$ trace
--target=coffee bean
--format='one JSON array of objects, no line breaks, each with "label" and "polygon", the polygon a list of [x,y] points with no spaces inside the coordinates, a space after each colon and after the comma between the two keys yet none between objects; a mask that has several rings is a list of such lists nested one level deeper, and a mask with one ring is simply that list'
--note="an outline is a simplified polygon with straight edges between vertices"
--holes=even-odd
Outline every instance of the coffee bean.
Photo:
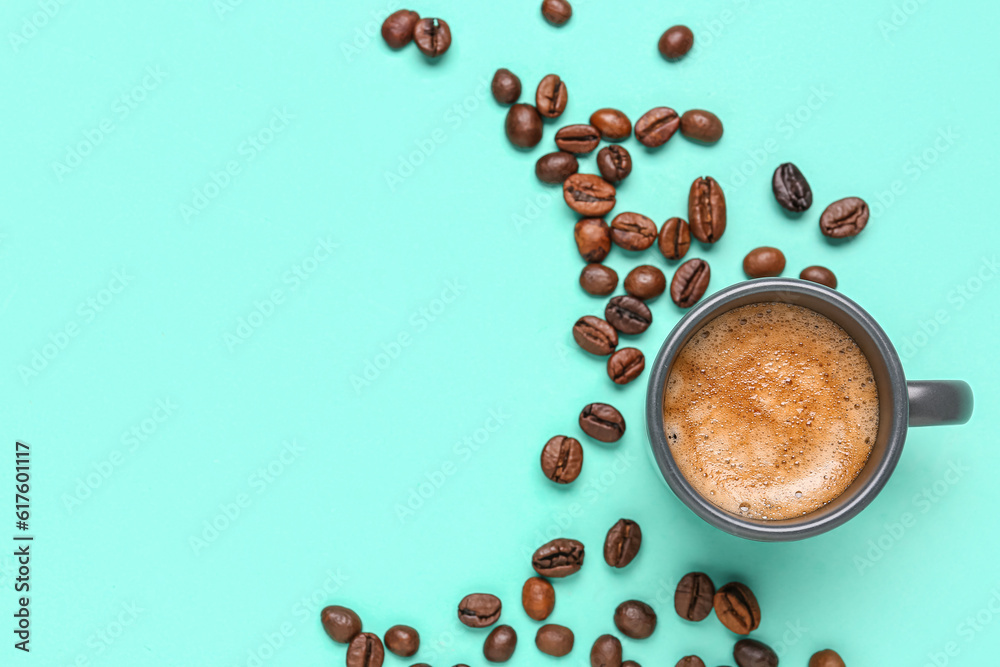
[{"label": "coffee bean", "polygon": [[659,233],[658,240],[659,249],[666,259],[675,260],[683,258],[690,246],[690,232],[688,223],[680,218],[674,217],[667,220],[663,225]]},{"label": "coffee bean", "polygon": [[626,423],[620,412],[612,406],[601,403],[590,403],[582,410],[578,420],[581,429],[589,436],[601,442],[610,443],[618,441],[623,435],[626,429]]},{"label": "coffee bean", "polygon": [[584,316],[577,321],[573,327],[573,336],[578,345],[586,351],[599,356],[606,356],[611,354],[618,345],[618,335],[616,330],[606,321],[594,316]]},{"label": "coffee bean", "polygon": [[703,620],[712,612],[715,588],[711,579],[707,574],[700,572],[691,572],[683,576],[675,590],[674,601],[675,610],[679,616],[689,621],[698,622]]},{"label": "coffee bean", "polygon": [[644,357],[641,351],[635,348],[625,348],[618,350],[609,357],[607,367],[608,374],[614,383],[621,385],[625,385],[639,377],[644,369]]},{"label": "coffee bean", "polygon": [[695,238],[704,243],[715,243],[720,239],[726,229],[726,203],[724,194],[721,187],[713,177],[703,177],[695,180],[690,188],[688,205],[690,232]]},{"label": "coffee bean", "polygon": [[681,133],[688,138],[702,143],[713,144],[720,140],[723,135],[723,126],[721,120],[714,114],[708,111],[697,109],[685,111],[681,118],[680,125]]},{"label": "coffee bean", "polygon": [[644,301],[648,301],[658,297],[666,290],[666,281],[663,272],[655,266],[647,265],[641,265],[628,273],[624,282],[624,289],[629,294]]},{"label": "coffee bean", "polygon": [[680,25],[676,25],[667,29],[660,38],[658,44],[658,49],[662,56],[669,60],[675,60],[680,58],[687,54],[693,46],[694,42],[694,36],[691,30],[686,26]]},{"label": "coffee bean", "polygon": [[356,635],[351,641],[347,649],[346,662],[347,667],[381,667],[384,661],[384,650],[381,640],[377,635],[368,632]]},{"label": "coffee bean", "polygon": [[384,638],[385,647],[394,654],[404,657],[409,657],[413,655],[418,651],[420,643],[419,634],[414,628],[404,625],[395,625],[386,631]]},{"label": "coffee bean", "polygon": [[502,606],[500,599],[491,594],[475,593],[464,597],[458,605],[458,617],[461,622],[469,627],[478,628],[486,627],[496,622],[500,617]]},{"label": "coffee bean", "polygon": [[637,335],[646,330],[652,322],[652,314],[648,307],[640,300],[632,296],[625,295],[613,297],[605,308],[605,319],[620,332],[627,335]]},{"label": "coffee bean", "polygon": [[807,280],[821,284],[831,288],[836,289],[838,283],[835,274],[830,270],[821,266],[814,265],[803,269],[800,275],[800,279]]},{"label": "coffee bean", "polygon": [[505,662],[510,659],[515,650],[517,642],[517,637],[516,633],[512,627],[508,625],[500,625],[492,630],[487,637],[484,643],[483,653],[486,659],[491,662]]},{"label": "coffee bean", "polygon": [[420,18],[417,12],[401,9],[388,16],[382,24],[381,33],[384,40],[392,49],[401,49],[412,41],[415,27]]},{"label": "coffee bean", "polygon": [[632,127],[631,122],[625,114],[619,110],[611,108],[603,108],[594,112],[590,118],[590,124],[598,130],[602,138],[607,141],[623,141],[631,135]]},{"label": "coffee bean", "polygon": [[602,264],[596,263],[586,264],[581,273],[579,281],[582,288],[588,293],[595,296],[605,296],[612,293],[618,285],[618,274],[612,269]]},{"label": "coffee bean", "polygon": [[555,593],[552,584],[540,577],[531,577],[525,583],[522,589],[522,604],[527,615],[532,619],[538,621],[545,620],[553,611],[555,604]]},{"label": "coffee bean", "polygon": [[675,667],[705,667],[705,663],[697,656],[692,655],[681,658],[676,664]]},{"label": "coffee bean", "polygon": [[561,184],[571,175],[577,173],[579,166],[576,156],[566,152],[558,151],[544,155],[536,161],[535,172],[537,177],[543,182],[551,184]]},{"label": "coffee bean", "polygon": [[704,295],[710,280],[710,268],[707,262],[701,259],[691,259],[682,264],[677,270],[672,278],[670,290],[671,297],[675,304],[682,308],[688,308],[694,305]]},{"label": "coffee bean", "polygon": [[542,121],[536,109],[530,105],[524,104],[514,104],[508,111],[505,122],[506,135],[512,144],[521,148],[532,148],[540,142],[542,137]]},{"label": "coffee bean", "polygon": [[622,663],[622,667],[640,667],[642,666],[638,663],[632,660],[627,660]]},{"label": "coffee bean", "polygon": [[616,522],[607,533],[604,548],[604,558],[608,565],[617,568],[622,568],[630,564],[637,555],[641,547],[642,537],[640,526],[634,521],[623,518]]},{"label": "coffee bean", "polygon": [[551,624],[541,626],[537,632],[535,641],[536,645],[540,651],[551,656],[560,657],[567,655],[573,648],[575,639],[572,630],[564,626]]},{"label": "coffee bean", "polygon": [[611,222],[611,240],[625,250],[634,251],[642,251],[652,246],[657,237],[657,229],[655,224],[649,217],[633,212],[625,212],[618,214]]},{"label": "coffee bean", "polygon": [[845,667],[844,661],[836,652],[831,649],[824,649],[814,654],[809,660],[808,667]]},{"label": "coffee bean", "polygon": [[579,475],[582,469],[584,452],[580,443],[575,438],[559,435],[550,439],[543,448],[541,456],[541,467],[544,475],[552,481],[561,484],[567,484],[573,482]]},{"label": "coffee bean", "polygon": [[418,21],[414,29],[414,40],[419,50],[426,56],[430,58],[436,58],[441,56],[450,48],[452,37],[449,26],[446,21],[434,18],[425,18]]},{"label": "coffee bean", "polygon": [[532,566],[538,574],[552,578],[562,578],[573,574],[579,571],[584,561],[584,545],[575,539],[557,538],[538,548],[534,553],[532,560]]},{"label": "coffee bean", "polygon": [[560,128],[555,135],[555,143],[560,150],[578,155],[588,153],[594,150],[600,142],[600,135],[596,128],[591,125],[581,124],[576,124]]},{"label": "coffee bean", "polygon": [[714,609],[717,616],[724,626],[735,633],[746,635],[758,628],[761,620],[761,612],[757,601],[751,590],[743,584],[736,582],[732,582],[724,585],[716,591],[714,598]]},{"label": "coffee bean", "polygon": [[521,94],[522,88],[520,79],[516,75],[506,68],[501,68],[496,71],[491,83],[491,92],[497,102],[504,105],[513,104],[518,100]]},{"label": "coffee bean", "polygon": [[751,278],[770,277],[779,276],[784,269],[786,263],[784,255],[778,248],[763,246],[750,251],[743,260],[743,269],[747,276]]},{"label": "coffee bean", "polygon": [[572,8],[570,4],[567,0],[544,0],[541,9],[544,19],[555,26],[560,26],[566,23],[572,17]]},{"label": "coffee bean", "polygon": [[563,184],[564,199],[571,209],[581,215],[592,217],[600,217],[610,212],[616,204],[616,191],[614,186],[596,175],[576,173],[568,177]]},{"label": "coffee bean", "polygon": [[590,661],[591,667],[622,667],[622,646],[620,641],[612,635],[606,634],[600,636],[595,642],[592,647],[590,655]]},{"label": "coffee bean", "polygon": [[759,641],[751,639],[742,639],[735,644],[734,651],[734,658],[739,667],[778,667],[778,656],[770,647]]},{"label": "coffee bean", "polygon": [[540,114],[548,118],[555,118],[561,115],[565,109],[568,101],[568,92],[565,84],[557,74],[548,74],[541,80],[536,90],[536,106]]},{"label": "coffee bean", "polygon": [[658,147],[664,144],[670,139],[680,126],[680,119],[676,111],[667,107],[658,107],[649,111],[639,118],[635,125],[635,135],[637,140],[645,146],[652,148]]},{"label": "coffee bean", "polygon": [[796,213],[804,212],[811,206],[813,198],[811,187],[799,169],[793,163],[785,163],[777,166],[772,179],[772,188],[775,198],[781,206],[789,211]]},{"label": "coffee bean", "polygon": [[599,218],[583,218],[577,222],[574,228],[574,237],[580,254],[588,262],[601,262],[610,253],[611,243],[610,229],[605,221]]},{"label": "coffee bean", "polygon": [[332,640],[341,643],[348,643],[362,631],[362,623],[358,615],[351,609],[340,606],[326,606],[321,613],[321,622],[325,631]]},{"label": "coffee bean", "polygon": [[862,199],[855,197],[849,197],[837,201],[829,205],[822,214],[820,221],[820,229],[824,235],[833,238],[853,237],[860,233],[865,227],[869,219],[869,207]]},{"label": "coffee bean", "polygon": [[645,639],[652,635],[656,627],[657,617],[653,609],[646,603],[636,600],[630,600],[620,604],[617,608],[614,615],[614,622],[619,631],[633,639]]},{"label": "coffee bean", "polygon": [[598,153],[597,158],[597,163],[598,169],[604,179],[611,183],[618,183],[622,181],[631,173],[632,167],[632,160],[628,151],[623,147],[616,145],[603,147]]}]

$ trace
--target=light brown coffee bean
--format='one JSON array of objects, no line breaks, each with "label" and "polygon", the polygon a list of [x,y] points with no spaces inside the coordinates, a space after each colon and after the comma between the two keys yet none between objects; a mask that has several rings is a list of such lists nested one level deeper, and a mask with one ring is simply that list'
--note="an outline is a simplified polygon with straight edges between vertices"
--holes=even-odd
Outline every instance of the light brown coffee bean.
[{"label": "light brown coffee bean", "polygon": [[577,222],[574,228],[574,237],[581,256],[588,262],[600,262],[604,260],[610,251],[611,245],[611,238],[610,229],[605,221],[599,218],[583,218]]},{"label": "light brown coffee bean", "polygon": [[658,297],[666,290],[666,280],[662,271],[653,265],[642,265],[629,272],[624,282],[624,289],[629,294],[644,301],[648,301]]},{"label": "light brown coffee bean", "polygon": [[688,223],[681,218],[673,217],[666,221],[659,232],[658,241],[659,248],[664,257],[669,260],[679,260],[685,256],[690,246],[690,232]]},{"label": "light brown coffee bean", "polygon": [[563,192],[565,201],[570,208],[581,215],[589,217],[600,217],[606,215],[614,208],[616,201],[616,191],[615,187],[598,176],[591,174],[582,174],[578,173],[570,176],[563,182]]},{"label": "light brown coffee bean", "polygon": [[695,180],[690,188],[688,208],[690,231],[693,236],[703,243],[715,243],[720,239],[726,228],[727,217],[726,212],[726,201],[722,188],[713,177],[703,177]]},{"label": "light brown coffee bean", "polygon": [[633,212],[624,212],[619,214],[611,221],[611,241],[623,249],[635,252],[647,249],[653,245],[657,237],[657,231],[655,223],[649,217]]},{"label": "light brown coffee bean", "polygon": [[721,120],[714,114],[708,111],[697,109],[685,111],[681,118],[680,125],[681,133],[687,138],[704,143],[713,144],[719,141],[723,135],[723,126]]},{"label": "light brown coffee bean", "polygon": [[545,620],[553,611],[555,604],[555,592],[551,583],[540,577],[531,577],[525,583],[522,589],[522,604],[527,615],[532,619],[538,621]]},{"label": "light brown coffee bean", "polygon": [[778,248],[763,246],[750,251],[743,260],[743,269],[747,276],[751,278],[772,277],[780,275],[785,267],[786,261],[783,253]]},{"label": "light brown coffee bean", "polygon": [[568,102],[568,92],[565,84],[557,74],[549,74],[542,79],[536,90],[536,107],[541,115],[548,118],[555,118],[561,115],[564,111]]},{"label": "light brown coffee bean", "polygon": [[800,275],[800,279],[812,281],[826,286],[832,289],[836,289],[838,283],[835,275],[832,271],[825,267],[815,265],[803,269]]},{"label": "light brown coffee bean", "polygon": [[581,273],[579,281],[582,288],[588,293],[595,296],[605,296],[611,294],[617,286],[619,278],[616,272],[611,268],[599,263],[590,263],[585,266]]},{"label": "light brown coffee bean", "polygon": [[589,119],[591,125],[598,129],[603,140],[615,142],[623,141],[631,135],[632,127],[631,122],[625,114],[617,109],[609,108],[603,108],[594,112]]}]

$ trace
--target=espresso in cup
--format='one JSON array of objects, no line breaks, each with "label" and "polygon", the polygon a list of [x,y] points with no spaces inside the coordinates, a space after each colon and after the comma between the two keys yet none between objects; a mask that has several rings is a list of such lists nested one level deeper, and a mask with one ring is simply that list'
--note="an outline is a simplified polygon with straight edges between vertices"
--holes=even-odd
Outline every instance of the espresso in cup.
[{"label": "espresso in cup", "polygon": [[686,480],[701,496],[717,506],[740,517],[763,520],[791,519],[814,511],[840,496],[853,482],[867,462],[878,432],[879,410],[878,392],[870,363],[855,341],[836,323],[811,309],[787,303],[764,301],[732,309],[707,322],[684,345],[671,365],[664,394],[663,423],[672,457]]}]

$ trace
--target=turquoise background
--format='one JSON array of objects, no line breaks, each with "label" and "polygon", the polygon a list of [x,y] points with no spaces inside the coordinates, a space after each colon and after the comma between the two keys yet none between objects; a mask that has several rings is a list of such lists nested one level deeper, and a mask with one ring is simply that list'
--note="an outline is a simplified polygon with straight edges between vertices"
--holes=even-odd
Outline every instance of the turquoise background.
[{"label": "turquoise background", "polygon": [[[856,665],[991,665],[1000,634],[997,411],[998,241],[992,192],[997,173],[997,5],[984,3],[919,1],[616,3],[577,0],[571,23],[559,30],[541,20],[536,0],[498,3],[429,0],[413,9],[449,21],[455,42],[441,62],[429,65],[413,47],[391,53],[377,29],[393,2],[70,2],[11,0],[2,7],[0,130],[0,373],[2,515],[13,534],[13,441],[32,446],[32,654],[16,652],[7,626],[0,663],[45,665],[326,665],[344,661],[317,621],[322,605],[347,603],[375,633],[404,622],[420,629],[424,646],[412,661],[389,656],[385,664],[482,665],[482,633],[458,624],[455,604],[469,591],[498,593],[522,643],[510,664],[550,664],[532,645],[535,628],[518,603],[532,550],[552,535],[581,538],[591,553],[581,574],[557,583],[555,622],[573,627],[579,643],[563,664],[585,664],[592,639],[613,629],[612,612],[622,599],[645,598],[660,612],[660,627],[650,641],[625,641],[625,656],[655,666],[696,651],[709,665],[732,664],[732,635],[716,621],[686,624],[671,611],[673,587],[692,568],[751,585],[764,608],[758,638],[780,650],[783,665],[804,665],[814,651],[831,645]],[[653,106],[712,109],[725,121],[725,138],[710,148],[677,137],[656,152],[629,141],[636,169],[620,190],[617,211],[638,210],[658,221],[685,213],[687,189],[694,177],[711,173],[724,184],[731,222],[720,244],[691,252],[712,262],[712,290],[742,280],[741,257],[755,245],[778,245],[788,256],[787,276],[815,262],[835,270],[842,290],[876,315],[899,349],[909,378],[966,378],[976,389],[977,413],[966,427],[912,430],[896,475],[868,511],[834,532],[795,544],[757,544],[730,537],[701,522],[674,498],[648,461],[642,417],[644,382],[617,388],[569,336],[576,317],[603,311],[604,302],[580,291],[571,211],[533,175],[534,160],[551,147],[554,123],[535,152],[515,151],[503,137],[504,111],[489,98],[488,80],[500,65],[519,73],[528,99],[543,74],[561,73],[571,94],[562,123],[584,122],[598,106],[620,107],[634,119]],[[548,436],[579,435],[576,415],[591,400],[620,406],[629,431],[615,448],[587,441],[584,475],[566,489],[542,479],[536,457]],[[834,246],[821,237],[816,221],[825,204],[850,194],[868,199],[874,218],[860,238]],[[797,163],[812,183],[817,203],[801,220],[786,217],[770,195],[770,173],[784,160]],[[604,533],[620,516],[639,520],[646,540],[637,561],[613,572],[600,559]],[[682,63],[665,63],[654,50],[661,31],[677,22],[692,26],[699,45]],[[653,304],[655,322],[637,345],[651,356],[682,313],[663,297]],[[673,270],[655,250],[634,256],[615,248],[606,262],[622,275],[642,262]],[[0,614],[12,624],[14,561],[2,546]]]}]

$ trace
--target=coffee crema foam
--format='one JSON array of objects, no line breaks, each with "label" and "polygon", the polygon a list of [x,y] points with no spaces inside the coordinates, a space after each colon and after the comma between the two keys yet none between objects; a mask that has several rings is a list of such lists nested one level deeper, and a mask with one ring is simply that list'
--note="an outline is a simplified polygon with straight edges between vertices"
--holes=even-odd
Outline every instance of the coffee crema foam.
[{"label": "coffee crema foam", "polygon": [[664,426],[671,452],[685,478],[701,496],[736,516],[777,521],[804,515],[836,499],[855,479],[868,459],[878,431],[878,395],[870,363],[853,339],[836,323],[815,311],[796,305],[775,302],[746,305],[724,313],[704,325],[684,346],[671,367],[664,395]]}]

